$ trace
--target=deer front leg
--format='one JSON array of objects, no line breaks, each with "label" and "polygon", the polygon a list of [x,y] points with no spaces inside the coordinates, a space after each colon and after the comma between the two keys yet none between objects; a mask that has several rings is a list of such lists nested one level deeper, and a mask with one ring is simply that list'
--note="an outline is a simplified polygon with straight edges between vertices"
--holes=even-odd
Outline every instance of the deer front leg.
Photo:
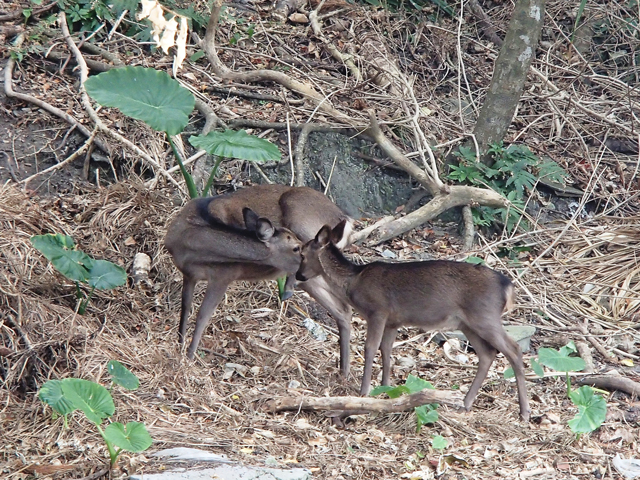
[{"label": "deer front leg", "polygon": [[387,327],[384,332],[380,346],[383,367],[382,384],[387,386],[390,385],[390,369],[391,363],[390,356],[393,344],[397,335],[397,328]]},{"label": "deer front leg", "polygon": [[365,344],[365,364],[360,392],[361,397],[369,393],[371,382],[373,362],[375,356],[381,344],[382,338],[385,330],[386,316],[379,315],[375,315],[370,318],[367,318],[367,332]]}]

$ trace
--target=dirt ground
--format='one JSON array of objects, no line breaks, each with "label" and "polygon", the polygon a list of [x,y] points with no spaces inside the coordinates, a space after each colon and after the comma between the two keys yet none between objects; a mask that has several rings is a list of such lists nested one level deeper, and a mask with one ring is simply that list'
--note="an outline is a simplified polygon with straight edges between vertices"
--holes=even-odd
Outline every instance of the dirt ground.
[{"label": "dirt ground", "polygon": [[[325,414],[308,412],[272,413],[265,408],[268,401],[277,397],[357,395],[362,373],[365,321],[355,315],[351,343],[351,376],[345,380],[338,375],[337,331],[331,318],[299,291],[285,304],[279,302],[275,282],[233,284],[204,336],[197,359],[188,361],[176,342],[182,280],[162,244],[167,224],[185,199],[174,187],[158,181],[128,153],[109,161],[91,162],[88,179],[84,177],[84,158],[25,184],[19,182],[69,156],[85,139],[66,124],[28,103],[2,98],[0,178],[0,427],[0,473],[9,480],[40,478],[77,479],[99,471],[109,456],[97,432],[81,414],[73,414],[66,429],[37,398],[36,391],[46,380],[73,376],[108,384],[107,361],[120,360],[140,378],[140,388],[132,393],[115,387],[116,421],[143,421],[155,441],[150,450],[141,454],[123,453],[114,477],[135,472],[152,473],[157,467],[149,454],[163,448],[186,446],[204,449],[250,465],[300,466],[312,470],[314,478],[341,479],[433,478],[439,465],[447,479],[530,478],[543,479],[622,478],[611,465],[613,457],[640,458],[638,398],[619,391],[604,391],[608,416],[598,431],[576,438],[566,424],[578,411],[567,397],[564,377],[550,374],[540,379],[527,368],[527,387],[533,415],[529,424],[519,421],[515,383],[502,377],[509,363],[499,354],[470,413],[440,406],[438,421],[416,433],[415,413],[357,415],[339,429]],[[571,340],[584,344],[591,355],[594,372],[639,381],[640,269],[637,256],[640,239],[640,208],[634,155],[590,144],[613,127],[600,117],[576,120],[556,140],[547,142],[550,126],[536,119],[548,98],[526,92],[515,132],[528,129],[528,141],[564,164],[589,201],[589,214],[566,215],[567,219],[515,235],[481,235],[473,253],[515,280],[518,298],[515,309],[504,318],[505,323],[537,327],[526,366],[541,347],[558,348]],[[130,269],[135,253],[144,252],[153,260],[148,283],[96,293],[85,315],[75,314],[75,286],[57,272],[28,242],[31,235],[56,232],[70,234],[83,251]],[[431,382],[437,389],[466,391],[475,373],[476,355],[468,350],[468,363],[459,363],[425,332],[401,328],[393,354],[392,384],[399,385],[410,373]],[[463,258],[456,225],[434,222],[375,248],[356,246],[347,252],[356,259],[369,260],[392,252],[396,258]],[[44,88],[48,77],[33,59],[22,62],[14,80],[24,90],[31,88],[50,101],[80,112],[71,75]],[[116,115],[113,123],[140,145],[156,153],[167,150],[157,135]],[[459,134],[447,121],[430,119],[432,131],[443,142]],[[329,332],[327,341],[315,340],[302,323],[307,313]],[[217,99],[219,106],[243,113],[262,105],[243,100]],[[455,50],[454,38],[438,30],[429,40],[445,49]],[[591,99],[617,94],[586,83]],[[449,444],[442,452],[431,447],[433,436],[442,435]],[[561,2],[549,5],[550,17],[564,21]],[[380,383],[379,358],[374,366],[374,384]],[[561,67],[556,82],[572,82]],[[583,137],[590,156],[582,157]],[[435,85],[434,76],[419,79]]]}]

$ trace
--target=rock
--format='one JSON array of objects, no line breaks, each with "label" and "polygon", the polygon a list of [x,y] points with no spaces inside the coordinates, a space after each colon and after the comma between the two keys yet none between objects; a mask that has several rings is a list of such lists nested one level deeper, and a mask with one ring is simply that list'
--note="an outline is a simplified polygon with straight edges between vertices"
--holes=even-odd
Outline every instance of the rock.
[{"label": "rock", "polygon": [[[198,449],[180,447],[159,451],[151,456],[165,458],[164,462],[189,461],[223,463],[213,468],[200,468],[196,466],[181,467],[174,470],[157,473],[146,472],[129,476],[130,480],[210,480],[214,478],[220,480],[253,480],[257,479],[264,480],[311,480],[311,472],[303,468],[285,469],[240,465],[231,461],[224,455],[219,455]],[[164,465],[158,465],[157,470],[163,470],[168,467]],[[267,463],[273,464],[273,460]]]}]

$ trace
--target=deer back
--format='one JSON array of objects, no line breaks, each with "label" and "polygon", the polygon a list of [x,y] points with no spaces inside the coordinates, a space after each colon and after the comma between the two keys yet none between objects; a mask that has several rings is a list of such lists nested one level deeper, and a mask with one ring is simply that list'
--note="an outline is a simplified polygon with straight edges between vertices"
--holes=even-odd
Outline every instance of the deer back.
[{"label": "deer back", "polygon": [[[305,242],[313,238],[321,227],[326,224],[334,228],[341,220],[349,218],[331,200],[322,193],[308,187],[292,187],[274,184],[253,186],[215,197],[208,205],[208,212],[212,219],[220,223],[239,228],[244,228],[242,212],[243,207],[249,207],[260,216],[268,218],[274,225],[287,228],[294,232],[299,239]],[[350,232],[350,223],[345,236],[346,241]]]},{"label": "deer back", "polygon": [[259,276],[260,271],[270,267],[288,273],[296,272],[300,262],[300,240],[289,229],[274,226],[267,218],[260,217],[250,209],[245,208],[243,224],[248,228],[244,229],[221,223],[209,214],[209,205],[215,199],[209,198],[190,200],[170,224],[165,239],[165,246],[171,254],[177,267],[185,274],[194,275],[204,280],[203,274],[195,274],[213,267],[228,264],[240,265],[248,263],[247,269],[251,271],[251,278]]}]

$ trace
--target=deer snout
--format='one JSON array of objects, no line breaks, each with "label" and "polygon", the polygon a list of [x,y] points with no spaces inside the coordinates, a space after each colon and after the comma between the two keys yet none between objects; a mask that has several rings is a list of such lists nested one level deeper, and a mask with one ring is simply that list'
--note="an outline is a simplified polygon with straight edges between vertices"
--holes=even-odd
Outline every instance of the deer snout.
[{"label": "deer snout", "polygon": [[301,281],[306,281],[309,279],[299,270],[298,269],[295,276],[296,280]]}]

